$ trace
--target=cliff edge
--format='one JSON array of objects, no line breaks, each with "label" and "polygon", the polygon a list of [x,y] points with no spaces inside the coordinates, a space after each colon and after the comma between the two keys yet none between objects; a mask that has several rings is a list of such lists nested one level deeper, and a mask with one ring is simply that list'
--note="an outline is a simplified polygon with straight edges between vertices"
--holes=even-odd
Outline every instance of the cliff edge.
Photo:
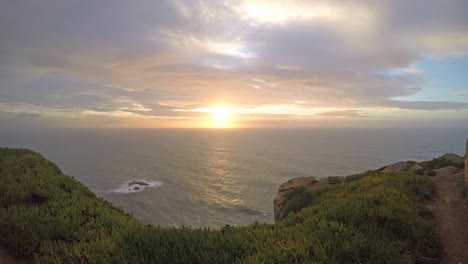
[{"label": "cliff edge", "polygon": [[[420,162],[404,161],[385,166],[379,169],[360,174],[343,177],[331,177],[340,180],[332,182],[338,185],[327,191],[331,185],[327,179],[317,180],[313,177],[294,178],[282,184],[274,201],[275,215],[275,222],[287,221],[289,213],[302,214],[302,209],[307,210],[322,199],[320,193],[331,193],[335,196],[335,189],[339,189],[341,185],[346,185],[354,181],[362,179],[363,181],[386,175],[388,180],[402,173],[409,173],[406,175],[418,174],[434,183],[436,192],[428,196],[428,203],[424,207],[433,224],[434,230],[440,240],[440,255],[437,260],[421,256],[420,263],[468,263],[468,228],[468,200],[467,196],[468,184],[468,137],[466,143],[466,153],[464,157],[450,152],[432,160]],[[413,192],[420,192],[417,187]]]},{"label": "cliff edge", "polygon": [[[447,153],[431,160],[419,162],[411,161],[402,161],[385,166],[378,169],[372,170],[359,174],[341,177],[337,176],[332,176],[318,180],[313,176],[293,178],[280,185],[278,192],[273,201],[274,207],[274,212],[275,220],[279,220],[285,217],[288,212],[289,201],[294,200],[294,196],[305,191],[312,192],[318,192],[335,184],[341,184],[373,174],[388,174],[404,172],[408,172],[431,177],[439,176],[438,177],[454,175],[463,176],[466,188],[468,189],[468,167],[464,165],[468,163],[468,138],[466,144],[466,154],[464,158],[454,153]],[[304,206],[293,206],[295,211],[299,210],[307,205],[307,201],[300,201]],[[304,196],[295,200],[304,200]]]}]

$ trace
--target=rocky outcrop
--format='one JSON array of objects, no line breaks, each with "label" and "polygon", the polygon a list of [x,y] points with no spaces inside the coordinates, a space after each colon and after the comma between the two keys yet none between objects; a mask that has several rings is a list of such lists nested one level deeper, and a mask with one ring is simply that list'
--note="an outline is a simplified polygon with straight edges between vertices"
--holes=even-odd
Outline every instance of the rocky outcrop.
[{"label": "rocky outcrop", "polygon": [[422,166],[418,164],[415,164],[409,168],[408,171],[412,172],[416,172],[423,169],[423,168]]},{"label": "rocky outcrop", "polygon": [[136,186],[140,185],[141,186],[149,186],[149,183],[147,183],[143,181],[137,181],[135,180],[128,183],[129,188],[130,187],[133,186],[137,185]]},{"label": "rocky outcrop", "polygon": [[132,180],[134,181],[129,182],[128,185],[128,191],[140,191],[144,189],[145,187],[149,187],[150,185],[149,183],[142,181]]},{"label": "rocky outcrop", "polygon": [[[436,176],[436,178],[452,177],[453,176],[460,177],[464,174],[465,185],[468,189],[468,137],[466,143],[466,153],[465,158],[459,156],[453,153],[447,153],[438,158],[428,161],[421,162],[420,164],[411,161],[405,162],[398,162],[384,167],[374,172],[380,171],[382,173],[394,173],[406,171],[428,176]],[[279,189],[277,195],[274,199],[274,214],[275,220],[280,219],[284,216],[284,208],[287,202],[290,191],[298,187],[303,187],[310,190],[319,190],[329,186],[332,184],[340,184],[344,179],[340,177],[330,177],[319,180],[317,180],[313,177],[297,177],[299,178],[294,178],[282,184]],[[465,161],[465,170],[461,169],[460,168],[463,163]],[[454,166],[445,166],[449,164],[456,165]],[[439,162],[442,160],[447,162]]]},{"label": "rocky outcrop", "polygon": [[439,158],[455,164],[462,164],[464,163],[464,159],[456,154],[452,153],[446,153]]},{"label": "rocky outcrop", "polygon": [[274,215],[275,219],[279,219],[283,217],[284,211],[284,207],[287,203],[288,193],[293,189],[299,187],[303,187],[307,189],[313,190],[317,190],[322,189],[330,185],[327,179],[322,179],[318,181],[314,177],[310,176],[308,177],[299,177],[291,179],[281,185],[276,196],[273,201],[274,205]]},{"label": "rocky outcrop", "polygon": [[436,177],[445,177],[450,175],[454,175],[462,171],[462,169],[452,166],[448,166],[437,170],[437,174]]},{"label": "rocky outcrop", "polygon": [[393,173],[400,172],[406,169],[408,169],[407,168],[409,164],[406,162],[399,162],[390,165],[386,167],[381,171],[384,173]]}]

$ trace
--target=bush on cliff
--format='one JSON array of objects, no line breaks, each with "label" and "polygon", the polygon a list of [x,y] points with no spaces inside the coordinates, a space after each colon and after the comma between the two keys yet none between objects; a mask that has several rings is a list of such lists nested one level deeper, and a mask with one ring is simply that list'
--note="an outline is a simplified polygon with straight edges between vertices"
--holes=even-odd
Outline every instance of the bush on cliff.
[{"label": "bush on cliff", "polygon": [[439,157],[440,158],[435,158],[429,161],[424,161],[419,164],[424,168],[432,170],[436,169],[445,168],[443,167],[453,166],[462,169],[466,168],[464,163],[459,163],[453,162],[449,160]]},{"label": "bush on cliff", "polygon": [[[70,177],[63,175],[55,165],[32,151],[24,150],[0,149],[0,230],[0,243],[12,252],[29,256],[39,263],[414,263],[426,261],[437,257],[437,242],[434,238],[432,227],[423,206],[433,190],[433,186],[428,179],[422,176],[408,173],[360,176],[347,183],[338,184],[318,195],[307,196],[306,202],[291,211],[287,217],[273,225],[256,223],[245,227],[226,227],[219,230],[183,228],[163,228],[144,225],[96,196],[84,186]],[[305,192],[298,190],[297,195]]]}]

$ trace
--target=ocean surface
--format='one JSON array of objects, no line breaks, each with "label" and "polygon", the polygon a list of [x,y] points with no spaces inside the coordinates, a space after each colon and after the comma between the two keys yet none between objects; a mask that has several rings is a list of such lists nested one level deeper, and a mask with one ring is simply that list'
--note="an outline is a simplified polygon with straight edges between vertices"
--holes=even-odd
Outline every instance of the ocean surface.
[{"label": "ocean surface", "polygon": [[[293,177],[306,176],[325,177],[335,175],[349,175],[404,160],[423,161],[451,151],[463,156],[468,129],[455,128],[381,129],[235,129],[231,130],[211,129],[71,129],[14,130],[0,127],[0,146],[28,148],[39,152],[57,164],[65,174],[73,176],[105,199],[129,212],[145,223],[166,226],[218,227],[226,225],[245,225],[256,221],[273,223],[273,200],[280,184]],[[144,180],[151,185],[138,191],[129,190],[128,183],[133,180]]]}]

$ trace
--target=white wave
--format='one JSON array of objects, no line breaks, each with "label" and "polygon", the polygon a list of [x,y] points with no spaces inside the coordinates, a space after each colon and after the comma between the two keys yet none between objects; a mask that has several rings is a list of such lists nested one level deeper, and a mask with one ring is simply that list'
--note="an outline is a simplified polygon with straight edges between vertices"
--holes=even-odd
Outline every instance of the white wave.
[{"label": "white wave", "polygon": [[[128,181],[123,184],[118,188],[114,190],[113,191],[113,192],[120,193],[133,193],[140,192],[147,188],[155,187],[159,187],[163,185],[164,183],[161,181],[151,181],[139,180],[139,181],[147,183],[149,185],[133,185],[129,186],[129,183],[133,181]],[[135,187],[138,187],[136,190]]]}]

